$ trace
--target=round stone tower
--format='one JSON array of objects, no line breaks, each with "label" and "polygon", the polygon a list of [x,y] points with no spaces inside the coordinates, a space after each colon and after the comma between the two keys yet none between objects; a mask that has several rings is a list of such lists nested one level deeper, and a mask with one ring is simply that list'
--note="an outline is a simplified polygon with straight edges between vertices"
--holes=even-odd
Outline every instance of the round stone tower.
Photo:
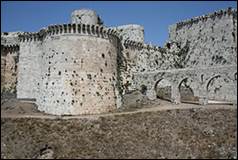
[{"label": "round stone tower", "polygon": [[89,24],[93,25],[91,24],[97,25],[95,24],[100,24],[102,23],[99,17],[96,13],[95,11],[87,9],[79,9],[81,10],[76,10],[72,12],[71,17],[71,23],[84,24]]},{"label": "round stone tower", "polygon": [[98,25],[72,24],[67,24],[63,25],[59,25],[49,26],[42,44],[43,46],[41,77],[41,81],[39,86],[41,86],[39,99],[37,101],[39,106],[39,110],[52,114],[59,115],[97,114],[109,112],[115,110],[117,107],[118,86],[117,81],[117,65],[119,41],[114,31]]}]

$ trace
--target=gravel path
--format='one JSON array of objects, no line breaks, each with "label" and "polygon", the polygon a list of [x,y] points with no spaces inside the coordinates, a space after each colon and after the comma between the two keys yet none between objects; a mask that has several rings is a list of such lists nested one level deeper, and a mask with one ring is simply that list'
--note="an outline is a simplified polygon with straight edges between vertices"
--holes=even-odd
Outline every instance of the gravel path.
[{"label": "gravel path", "polygon": [[33,118],[54,119],[68,119],[81,118],[85,118],[96,119],[103,116],[110,116],[126,114],[130,114],[142,112],[150,112],[162,110],[166,110],[185,109],[219,109],[217,108],[226,109],[237,109],[237,106],[232,105],[220,104],[216,104],[204,106],[202,105],[183,103],[176,105],[167,101],[162,100],[158,100],[153,102],[150,104],[146,104],[141,108],[134,108],[130,110],[127,110],[110,113],[95,115],[88,115],[66,116],[61,116],[51,115],[41,112],[37,111],[37,107],[34,103],[24,102],[20,102],[16,100],[12,99],[7,101],[3,102],[5,103],[1,106],[1,118]]}]

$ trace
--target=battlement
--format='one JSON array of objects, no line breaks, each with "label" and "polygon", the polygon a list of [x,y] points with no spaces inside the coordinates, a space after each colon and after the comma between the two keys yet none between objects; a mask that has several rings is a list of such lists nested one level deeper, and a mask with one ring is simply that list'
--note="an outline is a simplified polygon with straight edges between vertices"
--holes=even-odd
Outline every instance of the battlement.
[{"label": "battlement", "polygon": [[13,45],[1,45],[1,49],[3,52],[3,53],[7,52],[11,53],[14,52],[19,51],[19,45],[15,44],[11,44]]},{"label": "battlement", "polygon": [[138,49],[147,49],[149,52],[150,50],[164,52],[165,50],[165,49],[160,47],[160,46],[153,45],[151,44],[147,44],[140,42],[129,40],[125,40],[123,44],[126,46],[124,47],[134,47]]},{"label": "battlement", "polygon": [[103,37],[108,36],[115,36],[119,37],[119,33],[115,30],[106,28],[104,26],[91,24],[77,24],[73,23],[75,24],[68,24],[56,25],[52,25],[48,26],[46,33],[50,35],[65,34],[80,34],[95,35]]},{"label": "battlement", "polygon": [[18,36],[19,37],[19,41],[22,42],[37,41],[38,41],[42,40],[42,36],[39,36],[41,35],[37,32],[27,32],[25,33],[24,33]]},{"label": "battlement", "polygon": [[223,16],[230,15],[234,15],[232,16],[237,17],[237,11],[236,9],[228,8],[227,9],[223,9],[212,13],[201,16],[196,17],[186,20],[179,22],[171,26],[171,27],[175,27],[178,30],[184,26],[195,24],[199,22],[200,21],[204,22],[208,20],[210,18],[214,19],[214,18],[218,17],[219,18]]},{"label": "battlement", "polygon": [[38,32],[30,32],[19,35],[19,38],[21,42],[36,41],[42,40],[44,37],[49,36],[67,34],[73,34],[90,35],[99,37],[103,38],[107,38],[109,36],[113,36],[117,38],[121,38],[119,33],[117,30],[105,27],[100,25],[84,24],[77,24],[73,23],[75,24],[67,24],[51,25],[46,28],[41,30]]}]

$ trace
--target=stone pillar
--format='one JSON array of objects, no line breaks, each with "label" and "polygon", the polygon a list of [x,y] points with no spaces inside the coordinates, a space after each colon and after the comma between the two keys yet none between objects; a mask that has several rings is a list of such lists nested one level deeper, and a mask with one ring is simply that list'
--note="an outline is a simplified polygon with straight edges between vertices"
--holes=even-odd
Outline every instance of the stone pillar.
[{"label": "stone pillar", "polygon": [[177,85],[172,85],[171,88],[171,101],[176,104],[180,104],[181,103],[180,98],[180,94],[179,89]]},{"label": "stone pillar", "polygon": [[199,95],[199,104],[202,105],[207,105],[208,103],[208,95],[206,87],[206,85],[204,84],[200,86]]}]

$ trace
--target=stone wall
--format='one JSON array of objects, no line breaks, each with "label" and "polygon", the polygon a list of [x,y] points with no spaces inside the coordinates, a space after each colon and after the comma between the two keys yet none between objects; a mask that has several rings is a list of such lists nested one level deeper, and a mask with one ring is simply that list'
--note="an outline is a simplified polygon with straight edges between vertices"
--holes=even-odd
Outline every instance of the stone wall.
[{"label": "stone wall", "polygon": [[18,78],[17,89],[17,98],[22,99],[36,100],[38,96],[39,92],[39,82],[41,81],[39,76],[41,71],[40,60],[41,62],[40,57],[42,53],[41,40],[32,38],[32,37],[37,34],[31,33],[33,34],[27,34],[27,36],[33,36],[29,38],[20,41],[20,45],[19,66]]},{"label": "stone wall", "polygon": [[[164,48],[138,42],[127,40],[128,41],[124,41],[123,46],[122,55],[123,59],[122,64],[124,67],[122,73],[122,81],[121,83],[123,87],[123,95],[130,93],[134,91],[140,91],[141,87],[138,88],[134,86],[134,83],[136,83],[135,74],[139,73],[144,74],[144,73],[162,70],[168,70],[166,69],[176,68],[178,63],[181,61],[181,57],[175,55],[177,55],[185,50],[184,48],[180,49],[177,47],[176,43],[170,43],[170,47],[165,46]],[[148,86],[146,84],[141,84],[141,86],[144,85]]]},{"label": "stone wall", "polygon": [[136,24],[127,24],[129,25],[124,25],[115,27],[111,27],[112,29],[116,29],[120,34],[120,35],[122,38],[122,40],[129,40],[138,42],[142,42],[143,44],[144,40],[144,27]]},{"label": "stone wall", "polygon": [[18,65],[19,47],[20,46],[14,46],[6,47],[2,46],[1,61],[1,93],[3,94],[7,94],[11,95],[16,96],[16,89],[17,79]]},{"label": "stone wall", "polygon": [[[186,69],[194,68],[194,72],[199,68],[207,68],[207,70],[202,69],[196,72],[204,71],[203,75],[208,75],[210,81],[203,94],[201,90],[196,96],[201,97],[206,97],[212,100],[224,100],[236,103],[236,94],[233,88],[236,88],[234,82],[236,70],[232,69],[227,71],[230,76],[221,76],[218,70],[224,67],[229,69],[229,65],[236,69],[237,61],[237,36],[236,25],[237,10],[228,9],[204,16],[198,17],[170,26],[170,37],[168,42],[162,48],[130,40],[124,42],[123,56],[125,69],[123,73],[123,83],[124,94],[137,90],[141,90],[142,86],[147,86],[148,91],[147,95],[153,99],[156,97],[154,92],[155,88],[149,84],[154,80],[144,77],[147,79],[146,83],[140,80],[135,78],[137,74],[143,75],[152,72],[167,71],[165,70],[188,68]],[[172,91],[175,97],[177,92],[179,92],[179,82],[175,82],[178,83],[174,87],[169,86],[176,89]],[[192,89],[195,93],[202,86],[199,81],[197,87]],[[191,76],[189,75],[184,75],[184,78]],[[158,80],[162,79],[163,75],[157,79]],[[215,69],[209,69],[209,67],[215,67]],[[218,75],[214,75],[214,73],[218,73]],[[134,83],[137,83],[136,88]],[[180,100],[180,95],[178,99]]]},{"label": "stone wall", "polygon": [[220,65],[228,65],[237,64],[237,32],[236,28],[237,14],[237,10],[231,9],[226,9],[228,10],[223,10],[210,14],[203,16],[193,18],[189,20],[178,23],[169,27],[169,40],[176,42],[182,47],[188,44],[188,51],[183,54],[184,60],[185,63],[180,68],[193,67],[200,67]]},{"label": "stone wall", "polygon": [[1,96],[4,97],[16,97],[16,89],[18,69],[19,55],[19,44],[18,35],[22,32],[11,32],[7,33],[2,33],[1,36]]}]

